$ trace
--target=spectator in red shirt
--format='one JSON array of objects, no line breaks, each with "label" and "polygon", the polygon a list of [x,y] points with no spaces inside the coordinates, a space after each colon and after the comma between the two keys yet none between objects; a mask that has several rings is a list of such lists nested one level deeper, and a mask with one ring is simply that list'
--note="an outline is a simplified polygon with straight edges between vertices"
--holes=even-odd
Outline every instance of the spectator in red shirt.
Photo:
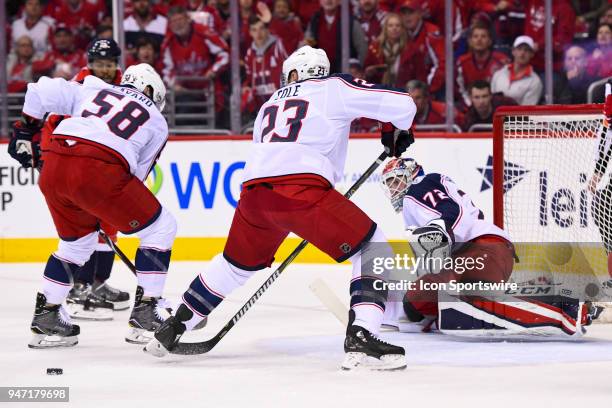
[{"label": "spectator in red shirt", "polygon": [[[452,12],[453,42],[457,41],[465,30],[468,25],[472,10],[471,0],[454,0]],[[440,29],[440,32],[444,37],[446,24],[445,15],[445,0],[423,0],[421,4],[423,18],[433,24]]]},{"label": "spectator in red shirt", "polygon": [[382,30],[383,21],[386,15],[385,11],[379,9],[378,0],[359,0],[359,6],[354,15],[361,25],[369,45],[370,44],[377,40]]},{"label": "spectator in red shirt", "polygon": [[299,44],[302,42],[304,35],[302,27],[299,18],[294,15],[291,11],[289,0],[275,0],[273,4],[273,15],[269,24],[269,28],[270,32],[282,40],[285,49],[288,55],[297,49]]},{"label": "spectator in red shirt", "polygon": [[320,0],[293,0],[293,9],[300,20],[305,30],[308,25],[313,15],[319,10],[320,6]]},{"label": "spectator in red shirt", "polygon": [[33,70],[35,74],[59,77],[69,80],[86,64],[85,54],[82,50],[75,47],[75,37],[71,30],[65,26],[61,25],[57,27],[53,37],[53,50],[48,52],[39,60],[33,61]]},{"label": "spectator in red shirt", "polygon": [[389,13],[384,21],[382,31],[378,39],[374,42],[370,44],[364,65],[366,66],[365,77],[368,81],[378,83],[389,85],[395,85],[400,61],[400,57],[407,43],[407,34],[401,20],[400,16],[394,13]]},{"label": "spectator in red shirt", "polygon": [[46,53],[49,49],[49,44],[52,32],[53,21],[48,17],[42,15],[42,6],[40,0],[26,0],[24,8],[23,16],[12,23],[11,29],[14,42],[12,46],[16,46],[17,39],[27,35],[33,42],[35,53]]},{"label": "spectator in red shirt", "polygon": [[465,105],[470,107],[470,98],[468,92],[468,85],[477,80],[482,80],[490,82],[494,72],[500,69],[511,61],[508,56],[500,52],[492,50],[493,41],[489,27],[481,23],[477,23],[471,27],[468,37],[469,52],[459,57],[456,64],[456,79],[459,92]]},{"label": "spectator in red shirt", "polygon": [[106,13],[106,7],[104,1],[74,0],[53,0],[48,5],[47,12],[58,24],[62,24],[69,28],[75,35],[75,44],[77,48],[84,49],[89,43],[93,37],[96,28]]},{"label": "spectator in red shirt", "polygon": [[[341,65],[341,36],[340,7],[339,0],[320,0],[321,9],[314,14],[309,24],[305,34],[305,42],[309,45],[325,50],[330,62],[330,73],[334,73],[339,72]],[[357,58],[363,63],[367,52],[368,45],[362,28],[358,21],[350,14],[349,30],[350,34],[349,42],[350,44],[350,58]]]},{"label": "spectator in red shirt", "polygon": [[32,39],[25,35],[17,39],[13,50],[8,56],[6,66],[8,81],[8,92],[15,93],[25,92],[27,88],[27,84],[34,81],[32,69],[32,63],[34,55],[34,48]]},{"label": "spectator in red shirt", "polygon": [[596,79],[604,78],[612,76],[612,25],[608,24],[602,24],[598,27],[596,40],[597,46],[593,51],[588,59],[587,70],[588,75]]},{"label": "spectator in red shirt", "polygon": [[[572,42],[574,37],[576,16],[573,8],[568,0],[554,0],[552,8],[553,20],[552,24],[553,36],[553,48],[554,70],[558,71],[562,68],[563,62],[563,52]],[[534,68],[541,73],[544,69],[545,31],[545,0],[528,0],[526,9],[525,34],[534,40],[536,53],[533,62]]]},{"label": "spectator in red shirt", "polygon": [[500,93],[492,94],[490,83],[484,80],[476,80],[468,86],[468,94],[470,98],[470,107],[465,114],[462,125],[463,131],[468,131],[474,124],[487,124],[492,125],[493,121],[493,116],[497,108],[501,106],[517,105],[516,101],[507,97]]},{"label": "spectator in red shirt", "polygon": [[275,36],[271,35],[267,25],[256,16],[252,16],[250,23],[250,34],[253,39],[251,46],[247,51],[244,62],[246,77],[243,83],[243,94],[246,104],[245,108],[252,114],[256,114],[263,103],[267,101],[274,92],[279,88],[283,62],[288,56],[281,41]]},{"label": "spectator in red shirt", "polygon": [[195,23],[203,25],[215,30],[218,34],[222,35],[226,28],[226,23],[221,17],[217,9],[211,5],[205,0],[171,0],[170,2],[171,6],[182,6],[186,8],[192,19]]},{"label": "spectator in red shirt", "polygon": [[[417,112],[414,121],[415,124],[420,125],[427,125],[446,124],[446,104],[442,102],[432,101],[428,85],[424,82],[419,80],[410,80],[406,85],[406,89],[410,94],[417,108]],[[455,123],[463,123],[463,116],[455,108]]]},{"label": "spectator in red shirt", "polygon": [[420,0],[406,0],[400,8],[403,23],[408,33],[408,43],[400,59],[400,67],[397,79],[397,86],[402,87],[409,79],[417,79],[428,84],[430,92],[435,94],[443,89],[445,70],[445,47],[444,40],[437,26],[423,20]]},{"label": "spectator in red shirt", "polygon": [[[163,66],[163,77],[168,85],[178,92],[188,89],[194,90],[207,88],[210,82],[213,81],[214,87],[216,112],[224,111],[224,89],[219,76],[228,66],[229,58],[228,47],[224,40],[213,31],[208,28],[192,22],[185,8],[180,6],[170,8],[168,15],[169,30],[162,46]],[[185,80],[176,79],[181,76],[188,76],[193,78]]]},{"label": "spectator in red shirt", "polygon": [[161,75],[163,69],[163,65],[160,56],[160,49],[158,44],[150,38],[144,37],[138,40],[135,47],[135,51],[133,55],[128,55],[126,59],[126,68],[130,66],[142,63],[146,63],[150,65]]}]

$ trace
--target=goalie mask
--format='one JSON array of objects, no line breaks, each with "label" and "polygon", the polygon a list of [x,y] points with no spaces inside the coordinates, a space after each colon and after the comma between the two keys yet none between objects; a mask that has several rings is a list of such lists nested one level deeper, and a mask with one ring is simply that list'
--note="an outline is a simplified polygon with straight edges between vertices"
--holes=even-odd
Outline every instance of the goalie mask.
[{"label": "goalie mask", "polygon": [[283,63],[281,79],[281,87],[288,85],[290,73],[296,70],[299,81],[311,78],[328,76],[330,71],[330,62],[324,50],[311,47],[306,45],[293,52]]},{"label": "goalie mask", "polygon": [[408,158],[394,158],[388,162],[383,170],[382,177],[382,185],[386,195],[390,200],[392,205],[396,212],[401,212],[403,205],[403,199],[414,180],[418,177],[424,175],[423,169],[414,159]]}]

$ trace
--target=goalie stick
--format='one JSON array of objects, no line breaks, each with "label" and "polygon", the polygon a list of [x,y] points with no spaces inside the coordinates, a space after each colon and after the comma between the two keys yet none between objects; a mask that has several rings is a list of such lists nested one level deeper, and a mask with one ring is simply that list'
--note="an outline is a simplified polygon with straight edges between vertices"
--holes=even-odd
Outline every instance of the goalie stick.
[{"label": "goalie stick", "polygon": [[[183,355],[194,355],[207,353],[215,347],[219,342],[236,324],[256,302],[286,268],[299,254],[309,243],[304,239],[248,300],[214,337],[206,341],[191,343],[185,343],[179,342],[169,353]],[[379,155],[376,159],[353,185],[349,189],[344,195],[348,200],[384,161],[389,156],[386,151]]]}]

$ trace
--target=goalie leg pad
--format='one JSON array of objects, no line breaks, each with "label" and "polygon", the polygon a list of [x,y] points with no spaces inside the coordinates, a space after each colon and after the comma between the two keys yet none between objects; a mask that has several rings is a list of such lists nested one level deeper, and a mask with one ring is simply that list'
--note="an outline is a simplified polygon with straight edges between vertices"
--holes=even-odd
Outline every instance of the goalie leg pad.
[{"label": "goalie leg pad", "polygon": [[560,296],[551,296],[546,299],[508,298],[502,301],[492,300],[477,296],[457,296],[444,292],[440,292],[440,309],[438,323],[441,332],[457,336],[468,337],[513,337],[517,338],[550,337],[558,338],[581,337],[585,332],[583,321],[586,305],[578,300]]}]

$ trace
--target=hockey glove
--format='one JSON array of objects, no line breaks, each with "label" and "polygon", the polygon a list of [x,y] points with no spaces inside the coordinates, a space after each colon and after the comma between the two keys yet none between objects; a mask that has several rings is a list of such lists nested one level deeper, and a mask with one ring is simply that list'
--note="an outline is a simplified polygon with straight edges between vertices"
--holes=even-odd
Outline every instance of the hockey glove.
[{"label": "hockey glove", "polygon": [[11,137],[8,146],[8,151],[9,155],[19,162],[23,168],[38,167],[40,160],[40,126],[36,123],[27,124],[23,121],[16,121],[12,127]]},{"label": "hockey glove", "polygon": [[383,123],[381,130],[381,142],[385,148],[385,150],[389,156],[400,157],[414,141],[414,136],[411,130],[406,131],[395,128],[391,123]]},{"label": "hockey glove", "polygon": [[439,273],[443,265],[446,258],[450,257],[451,253],[451,247],[453,243],[453,239],[446,230],[443,219],[432,220],[427,226],[407,230],[406,235],[416,258],[422,258],[417,265],[417,273],[419,277],[425,274]]}]

